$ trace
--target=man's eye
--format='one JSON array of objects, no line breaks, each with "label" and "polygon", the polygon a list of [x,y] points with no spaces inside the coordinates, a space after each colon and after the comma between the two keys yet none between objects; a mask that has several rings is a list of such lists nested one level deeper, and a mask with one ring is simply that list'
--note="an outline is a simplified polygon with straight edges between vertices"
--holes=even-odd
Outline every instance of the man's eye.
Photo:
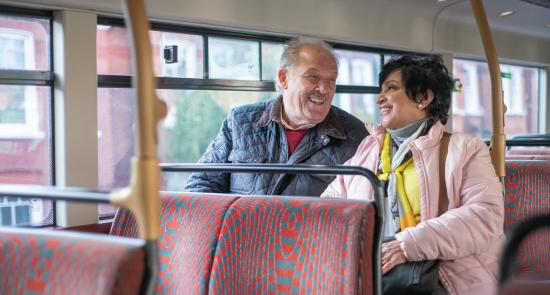
[{"label": "man's eye", "polygon": [[315,81],[319,80],[319,77],[315,75],[305,75],[305,78],[309,80]]}]

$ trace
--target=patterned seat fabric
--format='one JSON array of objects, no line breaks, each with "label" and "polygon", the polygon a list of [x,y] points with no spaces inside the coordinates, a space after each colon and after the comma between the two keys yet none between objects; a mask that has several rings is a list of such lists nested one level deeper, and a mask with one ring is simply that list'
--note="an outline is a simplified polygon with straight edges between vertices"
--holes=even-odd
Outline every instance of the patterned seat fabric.
[{"label": "patterned seat fabric", "polygon": [[144,242],[140,240],[116,239],[102,235],[65,232],[46,230],[35,230],[0,227],[0,294],[139,294],[144,272]]},{"label": "patterned seat fabric", "polygon": [[372,260],[374,213],[374,206],[370,203],[348,200],[332,200],[313,198],[295,198],[243,197],[232,204],[224,221],[215,255],[209,290],[210,294],[367,294],[373,293]]},{"label": "patterned seat fabric", "polygon": [[[550,162],[538,161],[506,161],[506,174],[505,185],[506,189],[505,200],[505,222],[504,226],[506,234],[510,232],[514,225],[528,217],[543,214],[550,214]],[[550,228],[546,227],[538,230],[526,238],[519,252],[519,271],[523,276],[550,279]]]},{"label": "patterned seat fabric", "polygon": [[506,160],[533,160],[550,161],[550,155],[530,154],[532,155],[523,154],[519,155],[510,154],[506,155]]},{"label": "patterned seat fabric", "polygon": [[507,155],[550,155],[550,149],[548,148],[538,148],[540,149],[534,148],[530,148],[528,149],[512,149],[508,151],[507,150]]},{"label": "patterned seat fabric", "polygon": [[[159,241],[160,255],[160,264],[159,281],[156,287],[157,294],[206,294],[211,270],[213,257],[224,216],[230,205],[238,198],[233,196],[222,196],[189,194],[185,196],[164,194],[161,197],[161,235]],[[133,215],[126,210],[118,210],[110,234],[129,237],[138,237],[138,229]]]}]

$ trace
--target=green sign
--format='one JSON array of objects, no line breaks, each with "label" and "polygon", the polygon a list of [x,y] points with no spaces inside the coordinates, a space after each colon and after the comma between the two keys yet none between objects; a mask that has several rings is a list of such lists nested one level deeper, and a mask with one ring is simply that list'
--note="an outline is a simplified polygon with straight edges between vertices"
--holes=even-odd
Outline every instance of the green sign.
[{"label": "green sign", "polygon": [[512,78],[512,74],[509,72],[501,72],[501,77],[505,79],[510,79]]}]

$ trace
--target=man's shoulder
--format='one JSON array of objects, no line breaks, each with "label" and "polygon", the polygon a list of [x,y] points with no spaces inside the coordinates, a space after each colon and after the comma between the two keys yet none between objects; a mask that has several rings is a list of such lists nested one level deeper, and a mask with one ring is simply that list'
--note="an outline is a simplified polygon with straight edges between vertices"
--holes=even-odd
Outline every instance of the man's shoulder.
[{"label": "man's shoulder", "polygon": [[231,116],[236,120],[240,120],[255,119],[260,117],[265,111],[272,104],[273,100],[264,101],[238,106],[232,109]]},{"label": "man's shoulder", "polygon": [[233,108],[233,113],[238,114],[252,112],[262,112],[268,108],[269,106],[273,101],[274,100],[270,100],[266,101],[262,101],[254,103],[246,104],[238,106]]}]

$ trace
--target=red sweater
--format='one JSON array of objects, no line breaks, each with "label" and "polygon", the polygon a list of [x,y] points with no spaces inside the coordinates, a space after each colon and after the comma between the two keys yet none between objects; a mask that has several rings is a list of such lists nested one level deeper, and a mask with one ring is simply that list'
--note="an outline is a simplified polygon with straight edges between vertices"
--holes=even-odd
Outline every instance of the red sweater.
[{"label": "red sweater", "polygon": [[293,153],[299,144],[301,140],[302,140],[309,130],[310,129],[293,130],[285,129],[285,133],[287,138],[288,144],[288,149],[289,157]]}]

